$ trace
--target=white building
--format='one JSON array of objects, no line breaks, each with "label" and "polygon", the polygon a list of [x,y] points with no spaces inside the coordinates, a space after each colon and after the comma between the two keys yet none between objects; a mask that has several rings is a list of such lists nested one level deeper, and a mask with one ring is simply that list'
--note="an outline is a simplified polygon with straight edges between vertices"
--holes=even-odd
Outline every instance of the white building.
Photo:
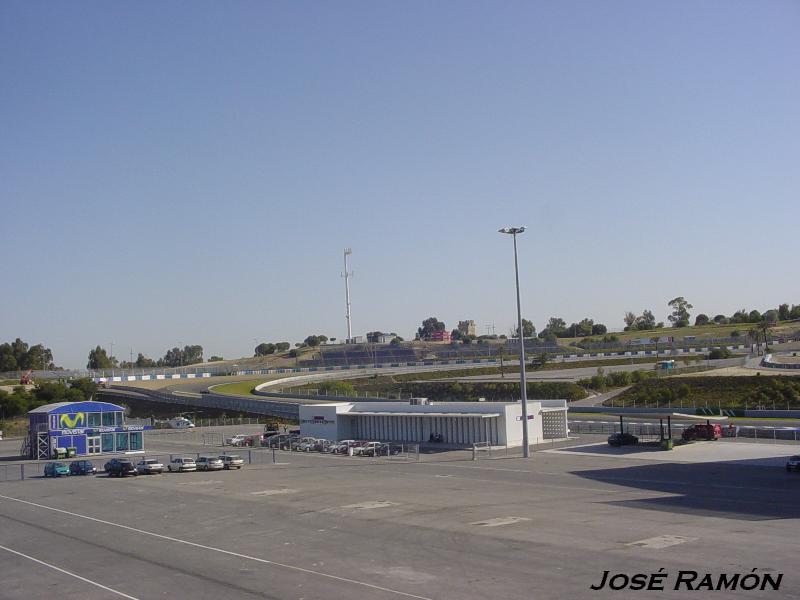
[{"label": "white building", "polygon": [[[439,434],[444,445],[469,446],[477,442],[488,442],[497,446],[518,446],[522,444],[522,428],[521,407],[520,403],[482,402],[449,402],[429,403],[422,398],[407,402],[356,402],[300,405],[300,435],[332,440],[357,439],[390,442],[429,442],[432,436]],[[536,444],[546,440],[568,437],[566,400],[535,400],[528,402],[528,431],[530,444]]]}]

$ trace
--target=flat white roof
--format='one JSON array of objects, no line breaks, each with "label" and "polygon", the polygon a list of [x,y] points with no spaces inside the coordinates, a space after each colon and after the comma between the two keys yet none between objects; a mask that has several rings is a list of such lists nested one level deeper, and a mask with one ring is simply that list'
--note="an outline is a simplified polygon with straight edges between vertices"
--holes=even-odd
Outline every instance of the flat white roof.
[{"label": "flat white roof", "polygon": [[473,417],[488,418],[499,417],[501,413],[491,413],[475,412],[471,413],[455,412],[383,412],[361,411],[352,411],[347,413],[340,413],[336,416],[380,416],[421,417]]}]

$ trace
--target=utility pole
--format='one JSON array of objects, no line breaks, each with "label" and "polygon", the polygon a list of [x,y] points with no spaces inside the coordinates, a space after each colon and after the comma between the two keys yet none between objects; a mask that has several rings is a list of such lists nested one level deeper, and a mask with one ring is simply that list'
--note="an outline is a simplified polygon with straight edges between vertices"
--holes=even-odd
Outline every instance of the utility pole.
[{"label": "utility pole", "polygon": [[524,232],[527,228],[523,227],[512,227],[500,229],[500,233],[512,235],[513,239],[516,292],[516,296],[518,329],[517,333],[519,338],[520,346],[520,385],[521,407],[521,414],[523,429],[523,457],[526,458],[530,457],[528,426],[527,395],[526,388],[525,357],[524,337],[522,324],[520,294],[519,285],[519,275],[516,236]]},{"label": "utility pole", "polygon": [[351,312],[350,292],[349,285],[349,278],[353,276],[353,272],[348,270],[348,258],[352,253],[351,248],[345,248],[344,253],[344,271],[343,276],[345,280],[346,300],[346,310],[347,332],[347,338],[346,342],[349,343],[352,339]]}]

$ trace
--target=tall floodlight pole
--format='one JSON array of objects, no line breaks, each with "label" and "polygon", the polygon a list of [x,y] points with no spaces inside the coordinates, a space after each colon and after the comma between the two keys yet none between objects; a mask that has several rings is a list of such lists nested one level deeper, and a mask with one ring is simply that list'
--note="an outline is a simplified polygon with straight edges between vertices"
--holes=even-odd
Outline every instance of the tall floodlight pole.
[{"label": "tall floodlight pole", "polygon": [[524,232],[526,228],[522,226],[520,227],[510,227],[499,229],[500,233],[512,235],[513,239],[516,289],[516,296],[518,319],[518,333],[520,344],[520,388],[522,421],[523,423],[523,457],[527,458],[530,456],[529,447],[528,424],[527,397],[526,383],[525,362],[524,335],[522,323],[520,298],[518,264],[516,235]]},{"label": "tall floodlight pole", "polygon": [[351,248],[345,248],[344,253],[344,271],[343,276],[345,280],[346,300],[347,339],[346,342],[349,343],[352,339],[351,314],[351,308],[349,284],[349,278],[354,274],[348,270],[348,256],[352,254]]}]

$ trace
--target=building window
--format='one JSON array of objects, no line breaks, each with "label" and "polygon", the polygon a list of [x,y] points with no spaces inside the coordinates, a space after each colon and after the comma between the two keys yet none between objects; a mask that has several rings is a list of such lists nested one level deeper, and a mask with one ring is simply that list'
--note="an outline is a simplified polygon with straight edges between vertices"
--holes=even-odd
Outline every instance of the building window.
[{"label": "building window", "polygon": [[87,418],[87,427],[97,427],[102,425],[101,417],[101,413],[97,412],[89,412]]},{"label": "building window", "polygon": [[102,412],[102,425],[108,427],[115,427],[114,418],[114,412]]},{"label": "building window", "polygon": [[115,420],[115,426],[118,427],[122,427],[123,425],[123,413],[121,412],[114,412]]},{"label": "building window", "polygon": [[130,432],[130,450],[142,450],[142,432]]},{"label": "building window", "polygon": [[116,433],[116,451],[128,451],[128,432],[124,433]]},{"label": "building window", "polygon": [[102,442],[102,453],[114,452],[114,434],[101,434]]}]

